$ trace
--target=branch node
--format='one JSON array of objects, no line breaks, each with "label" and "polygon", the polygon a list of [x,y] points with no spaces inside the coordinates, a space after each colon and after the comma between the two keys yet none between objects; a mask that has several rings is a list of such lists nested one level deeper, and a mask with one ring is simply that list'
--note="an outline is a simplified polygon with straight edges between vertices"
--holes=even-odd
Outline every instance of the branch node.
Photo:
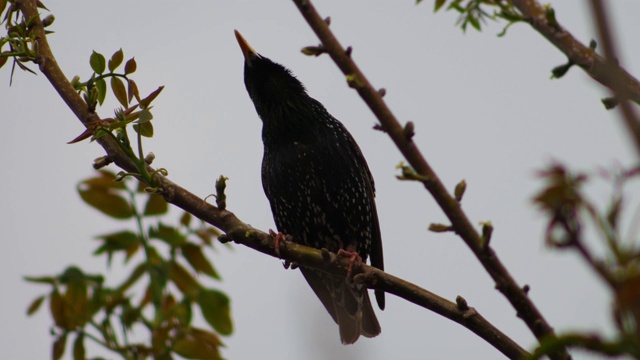
[{"label": "branch node", "polygon": [[348,46],[345,51],[345,54],[348,56],[346,57],[351,57],[352,51],[353,50],[351,46]]},{"label": "branch node", "polygon": [[372,128],[375,130],[380,131],[384,133],[386,133],[387,132],[381,124],[375,124]]},{"label": "branch node", "polygon": [[331,253],[328,249],[324,248],[322,248],[321,251],[321,255],[323,259],[326,263],[331,263],[335,261],[335,255]]},{"label": "branch node", "polygon": [[386,94],[386,89],[384,88],[379,88],[381,89],[377,89],[379,90],[377,91],[380,97],[384,97]]},{"label": "branch node", "polygon": [[528,294],[530,290],[530,286],[527,284],[525,284],[522,289],[524,293],[528,295]]},{"label": "branch node", "polygon": [[331,17],[329,16],[325,18],[324,21],[328,26],[331,24]]},{"label": "branch node", "polygon": [[412,139],[415,135],[415,126],[413,122],[412,121],[408,121],[405,125],[404,129],[403,130],[405,139],[410,142],[412,141]]},{"label": "branch node", "polygon": [[109,156],[107,155],[101,157],[94,159],[94,160],[92,165],[94,169],[98,170],[107,166],[113,162]]},{"label": "branch node", "polygon": [[462,296],[458,295],[456,298],[456,302],[458,310],[463,311],[465,311],[469,310],[468,304],[466,300]]}]

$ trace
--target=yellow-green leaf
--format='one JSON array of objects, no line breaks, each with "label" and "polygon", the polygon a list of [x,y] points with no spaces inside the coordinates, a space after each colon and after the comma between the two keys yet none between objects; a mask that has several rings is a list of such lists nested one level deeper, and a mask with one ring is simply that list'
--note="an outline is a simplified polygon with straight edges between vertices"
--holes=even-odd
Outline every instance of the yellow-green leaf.
[{"label": "yellow-green leaf", "polygon": [[44,295],[35,299],[29,306],[27,310],[27,315],[32,315],[38,310],[45,299],[45,297]]},{"label": "yellow-green leaf", "polygon": [[220,276],[215,270],[212,265],[205,256],[202,250],[202,247],[191,243],[187,243],[181,247],[181,250],[183,255],[187,261],[193,268],[197,272],[206,274],[213,278],[220,280]]},{"label": "yellow-green leaf", "polygon": [[145,137],[152,137],[154,132],[153,130],[153,126],[151,122],[143,122],[145,123],[135,124],[133,126],[134,130],[141,135]]},{"label": "yellow-green leaf", "polygon": [[192,218],[191,214],[185,211],[180,218],[180,224],[186,227],[188,227],[190,223]]},{"label": "yellow-green leaf", "polygon": [[[434,13],[438,11],[446,2],[446,0],[436,0],[435,3],[434,9]],[[418,0],[418,4],[420,1],[421,0]]]},{"label": "yellow-green leaf", "polygon": [[127,107],[128,107],[128,100],[126,90],[124,84],[122,80],[116,77],[111,77],[111,87],[113,92],[115,96],[122,106]]},{"label": "yellow-green leaf", "polygon": [[101,54],[94,51],[93,51],[91,56],[90,57],[90,65],[93,71],[98,74],[102,74],[103,73],[105,69],[106,63],[105,57]]},{"label": "yellow-green leaf", "polygon": [[221,343],[214,334],[191,328],[185,336],[175,342],[173,348],[176,354],[188,359],[212,359],[210,360],[222,359],[219,352],[219,348]]},{"label": "yellow-green leaf", "polygon": [[98,98],[97,100],[101,106],[104,102],[106,98],[107,90],[107,86],[106,81],[102,78],[95,81],[95,86],[98,90]]},{"label": "yellow-green leaf", "polygon": [[128,60],[125,65],[125,74],[130,74],[136,71],[137,67],[137,65],[135,59],[136,58],[132,58]]},{"label": "yellow-green leaf", "polygon": [[233,331],[233,327],[230,312],[230,300],[227,295],[217,290],[211,289],[202,289],[199,294],[197,301],[201,309],[204,318],[216,331],[222,335],[230,335]]},{"label": "yellow-green leaf", "polygon": [[158,215],[166,213],[168,210],[168,204],[161,195],[154,194],[150,194],[145,206],[144,213],[142,213],[146,216]]},{"label": "yellow-green leaf", "polygon": [[122,49],[120,49],[114,53],[108,63],[108,67],[110,71],[111,72],[112,72],[122,63],[123,59],[123,53]]},{"label": "yellow-green leaf", "polygon": [[169,264],[169,278],[178,288],[182,293],[190,297],[194,297],[198,294],[200,290],[200,286],[196,279],[183,267],[179,264],[174,261]]},{"label": "yellow-green leaf", "polygon": [[109,216],[118,219],[126,219],[133,216],[133,211],[129,203],[124,198],[112,191],[106,189],[92,188],[83,189],[79,188],[78,190],[82,200],[96,209]]},{"label": "yellow-green leaf", "polygon": [[164,225],[163,223],[159,223],[157,228],[150,228],[149,233],[149,238],[156,238],[161,240],[173,247],[179,247],[183,245],[186,241],[186,237],[175,228],[171,226]]}]

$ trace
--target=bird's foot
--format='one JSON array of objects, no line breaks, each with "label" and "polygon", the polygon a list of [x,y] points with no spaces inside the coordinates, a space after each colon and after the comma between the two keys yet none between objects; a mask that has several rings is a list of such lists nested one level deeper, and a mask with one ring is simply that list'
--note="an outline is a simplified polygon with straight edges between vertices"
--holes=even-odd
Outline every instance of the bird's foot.
[{"label": "bird's foot", "polygon": [[277,256],[280,257],[280,251],[281,241],[286,241],[288,237],[284,234],[280,232],[276,232],[270,229],[269,228],[269,233],[274,239],[274,249]]},{"label": "bird's foot", "polygon": [[339,249],[339,250],[336,255],[339,257],[345,257],[349,259],[349,265],[347,271],[347,278],[351,278],[351,274],[353,269],[354,262],[355,263],[356,261],[359,267],[362,263],[362,259],[359,254],[355,251],[350,251],[342,249]]}]

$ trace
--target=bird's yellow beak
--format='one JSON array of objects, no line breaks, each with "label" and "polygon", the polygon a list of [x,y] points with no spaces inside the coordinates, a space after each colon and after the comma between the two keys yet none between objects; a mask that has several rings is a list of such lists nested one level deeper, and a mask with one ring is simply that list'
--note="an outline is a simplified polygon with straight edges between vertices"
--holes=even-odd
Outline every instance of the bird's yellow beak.
[{"label": "bird's yellow beak", "polygon": [[236,38],[247,63],[250,63],[251,59],[251,58],[260,57],[260,55],[254,50],[237,30],[234,30],[235,36]]}]

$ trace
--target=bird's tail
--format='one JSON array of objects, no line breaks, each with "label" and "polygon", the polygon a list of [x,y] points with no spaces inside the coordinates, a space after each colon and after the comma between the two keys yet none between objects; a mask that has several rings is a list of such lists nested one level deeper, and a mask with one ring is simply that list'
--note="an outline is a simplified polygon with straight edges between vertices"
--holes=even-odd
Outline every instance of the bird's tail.
[{"label": "bird's tail", "polygon": [[375,337],[382,331],[373,309],[366,288],[360,284],[356,284],[349,280],[342,277],[335,276],[315,270],[306,268],[300,268],[303,275],[315,293],[334,320],[339,326],[341,340],[343,344],[352,344],[356,342],[360,335],[367,337]]}]

